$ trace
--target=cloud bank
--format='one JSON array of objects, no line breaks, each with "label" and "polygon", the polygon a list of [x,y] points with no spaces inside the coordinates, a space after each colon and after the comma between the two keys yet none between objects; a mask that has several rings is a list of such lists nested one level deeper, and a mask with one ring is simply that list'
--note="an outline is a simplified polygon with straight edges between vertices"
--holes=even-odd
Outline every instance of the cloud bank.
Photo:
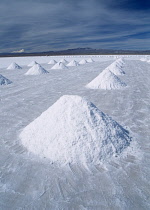
[{"label": "cloud bank", "polygon": [[116,0],[79,0],[64,0],[66,1],[58,0],[35,0],[37,1],[29,0],[24,1],[22,0],[6,0],[1,3],[0,11],[1,17],[0,21],[1,25],[0,30],[0,44],[1,48],[0,52],[11,52],[22,48],[22,45],[26,52],[31,52],[55,50],[82,47],[89,47],[99,49],[99,48],[108,49],[133,49],[144,50],[149,49],[150,43],[150,18],[149,14],[150,10],[150,2],[145,0],[144,2],[139,0],[124,0],[120,1]]}]

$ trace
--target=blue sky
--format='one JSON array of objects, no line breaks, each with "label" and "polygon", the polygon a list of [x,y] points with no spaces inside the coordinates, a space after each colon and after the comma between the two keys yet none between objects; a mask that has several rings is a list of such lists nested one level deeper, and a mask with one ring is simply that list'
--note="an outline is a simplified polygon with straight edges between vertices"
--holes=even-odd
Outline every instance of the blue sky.
[{"label": "blue sky", "polygon": [[0,7],[0,52],[10,52],[22,49],[25,49],[25,52],[31,52],[57,50],[82,47],[89,47],[99,49],[121,49],[144,50],[149,50],[150,44],[150,0],[73,0],[5,0],[1,0]]}]

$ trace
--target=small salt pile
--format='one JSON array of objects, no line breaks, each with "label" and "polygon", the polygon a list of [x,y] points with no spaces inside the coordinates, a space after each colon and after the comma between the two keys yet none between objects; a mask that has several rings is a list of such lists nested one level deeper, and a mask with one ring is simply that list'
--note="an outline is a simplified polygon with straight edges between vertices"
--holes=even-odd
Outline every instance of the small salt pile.
[{"label": "small salt pile", "polygon": [[57,62],[53,59],[54,60],[51,60],[47,63],[50,64],[56,64]]},{"label": "small salt pile", "polygon": [[67,69],[67,67],[61,62],[59,62],[55,64],[51,69]]},{"label": "small salt pile", "polygon": [[87,63],[88,62],[84,59],[80,61],[80,62],[78,63],[82,65]]},{"label": "small salt pile", "polygon": [[95,61],[91,58],[90,58],[86,61],[89,63],[91,63]]},{"label": "small salt pile", "polygon": [[18,69],[22,69],[22,67],[21,67],[17,64],[14,62],[10,64],[7,69],[12,70]]},{"label": "small salt pile", "polygon": [[36,64],[28,70],[25,74],[26,75],[38,75],[50,73],[48,71],[43,68],[40,64]]},{"label": "small salt pile", "polygon": [[35,61],[33,61],[27,65],[30,67],[31,65],[31,67],[35,65],[35,64],[39,64]]},{"label": "small salt pile", "polygon": [[64,59],[60,59],[62,60],[58,61],[66,65],[68,62],[68,61]]},{"label": "small salt pile", "polygon": [[69,66],[78,66],[79,65],[77,61],[73,60],[71,62],[66,65]]},{"label": "small salt pile", "polygon": [[0,85],[7,85],[12,83],[12,81],[11,81],[2,75],[0,73]]},{"label": "small salt pile", "polygon": [[120,78],[119,78],[108,69],[103,70],[95,79],[94,79],[88,84],[86,86],[87,88],[94,89],[103,89],[108,90],[115,89],[119,89],[123,88],[127,86],[125,83],[120,80]]}]

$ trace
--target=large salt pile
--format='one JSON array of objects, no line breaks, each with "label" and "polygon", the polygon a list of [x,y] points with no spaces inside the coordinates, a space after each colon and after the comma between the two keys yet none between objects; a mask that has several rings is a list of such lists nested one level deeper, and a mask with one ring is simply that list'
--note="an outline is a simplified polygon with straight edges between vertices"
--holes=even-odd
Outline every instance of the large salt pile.
[{"label": "large salt pile", "polygon": [[107,160],[113,156],[115,156],[119,154],[129,145],[131,140],[126,130],[108,116],[102,112],[93,104],[89,102],[80,96],[68,95],[63,96],[48,109],[26,127],[23,130],[20,135],[21,140],[23,145],[28,148],[28,150],[39,156],[49,158],[53,162],[57,162],[62,164],[67,163],[96,163]]},{"label": "large salt pile", "polygon": [[91,58],[90,58],[86,61],[90,63],[94,62],[95,61]]},{"label": "large salt pile", "polygon": [[69,66],[78,66],[79,65],[77,61],[73,60],[71,62],[66,65]]},{"label": "large salt pile", "polygon": [[117,59],[114,63],[116,63],[121,69],[124,65],[126,63],[121,59]]},{"label": "large salt pile", "polygon": [[86,64],[88,62],[84,59],[80,61],[79,64]]},{"label": "large salt pile", "polygon": [[39,64],[35,61],[33,61],[27,65],[30,67],[31,65],[31,67],[35,65],[35,64]]},{"label": "large salt pile", "polygon": [[48,64],[56,64],[57,62],[53,59],[54,60],[50,60]]},{"label": "large salt pile", "polygon": [[50,73],[48,71],[43,68],[40,64],[36,64],[28,70],[25,74],[26,75],[38,75]]},{"label": "large salt pile", "polygon": [[12,81],[11,81],[2,75],[0,73],[0,85],[7,85],[12,83]]},{"label": "large salt pile", "polygon": [[122,69],[122,68],[117,62],[113,62],[112,64],[107,67],[107,69],[108,69],[113,73],[116,75],[124,75],[125,73]]},{"label": "large salt pile", "polygon": [[115,61],[118,63],[124,65],[125,63],[123,58],[120,58]]},{"label": "large salt pile", "polygon": [[116,89],[120,89],[128,85],[125,84],[125,83],[120,80],[120,78],[119,78],[108,69],[104,69],[106,70],[102,70],[104,71],[102,72],[93,80],[88,84],[86,86],[87,88],[94,89],[103,89],[107,90]]},{"label": "large salt pile", "polygon": [[11,70],[18,69],[22,69],[22,67],[21,67],[17,64],[14,62],[10,64],[7,69],[13,69]]},{"label": "large salt pile", "polygon": [[67,69],[67,67],[61,62],[59,62],[55,64],[51,69]]},{"label": "large salt pile", "polygon": [[60,59],[62,60],[58,61],[64,64],[67,64],[68,62],[68,61],[64,59]]}]

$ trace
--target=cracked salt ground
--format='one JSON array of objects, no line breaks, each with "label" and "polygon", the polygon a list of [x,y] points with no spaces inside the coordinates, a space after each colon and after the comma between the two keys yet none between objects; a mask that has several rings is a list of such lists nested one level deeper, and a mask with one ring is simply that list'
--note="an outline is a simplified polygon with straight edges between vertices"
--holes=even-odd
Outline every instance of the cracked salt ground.
[{"label": "cracked salt ground", "polygon": [[[140,61],[141,57],[133,56],[125,58],[124,71],[127,73],[121,78],[128,86],[128,88],[117,90],[94,90],[86,89],[85,86],[108,66],[114,62],[113,56],[108,57],[104,56],[98,57],[92,57],[95,62],[62,70],[49,70],[49,74],[40,75],[37,77],[27,77],[24,75],[28,69],[27,65],[33,60],[41,64],[45,69],[49,69],[49,60],[54,59],[59,62],[60,57],[51,57],[1,58],[1,66],[0,73],[14,82],[10,85],[0,86],[0,129],[1,133],[0,162],[0,209],[4,210],[11,209],[74,209],[86,209],[91,210],[104,209],[111,210],[134,209],[139,210],[143,209],[148,210],[150,206],[149,162],[150,158],[149,150],[150,148],[149,137],[150,126],[148,122],[150,115],[149,108],[150,92],[149,88],[150,80],[149,63]],[[68,164],[62,168],[58,168],[55,164],[50,164],[47,159],[42,160],[28,152],[22,145],[18,137],[21,129],[25,127],[58,100],[61,96],[66,94],[77,95],[88,98],[88,100],[93,102],[98,108],[109,115],[121,125],[129,130],[133,138],[133,142],[137,142],[138,146],[138,151],[133,151],[137,146],[132,145],[133,150],[129,151],[126,155],[111,159],[108,163],[95,165]],[[17,69],[12,71],[6,71],[6,67],[14,61],[23,67],[21,71]],[[86,61],[90,56],[81,57],[77,56],[75,57],[64,57],[68,62],[74,59],[78,62],[85,57]]]}]

